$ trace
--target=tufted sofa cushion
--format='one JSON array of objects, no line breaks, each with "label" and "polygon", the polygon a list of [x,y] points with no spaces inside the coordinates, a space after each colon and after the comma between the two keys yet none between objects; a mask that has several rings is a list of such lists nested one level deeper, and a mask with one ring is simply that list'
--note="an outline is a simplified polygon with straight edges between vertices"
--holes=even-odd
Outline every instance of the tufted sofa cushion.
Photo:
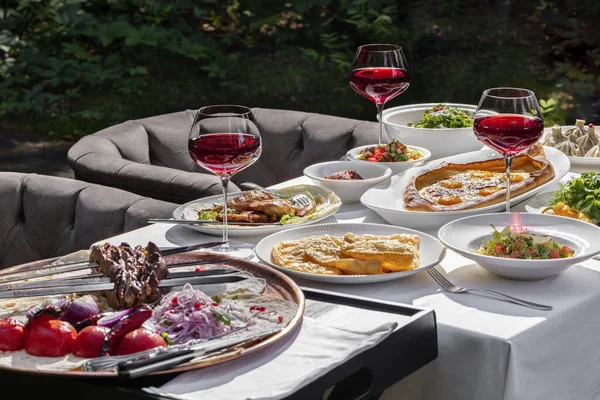
[{"label": "tufted sofa cushion", "polygon": [[177,205],[144,197],[116,189],[69,179],[31,174],[5,172],[0,174],[0,246],[0,268],[61,255],[87,248],[96,241],[147,225],[147,219],[152,217],[163,218],[170,217]]},{"label": "tufted sofa cushion", "polygon": [[[131,121],[116,125],[81,139],[69,150],[68,159],[77,179],[125,189],[146,196],[179,203],[183,203],[198,198],[221,193],[218,179],[193,163],[188,153],[187,142],[190,128],[196,111],[188,110],[180,112]],[[263,150],[258,161],[233,177],[232,181],[238,183],[248,181],[267,186],[300,176],[306,166],[319,162],[342,158],[350,148],[377,142],[378,123],[303,112],[259,108],[253,110],[262,136]],[[235,184],[229,189],[236,189]]]}]

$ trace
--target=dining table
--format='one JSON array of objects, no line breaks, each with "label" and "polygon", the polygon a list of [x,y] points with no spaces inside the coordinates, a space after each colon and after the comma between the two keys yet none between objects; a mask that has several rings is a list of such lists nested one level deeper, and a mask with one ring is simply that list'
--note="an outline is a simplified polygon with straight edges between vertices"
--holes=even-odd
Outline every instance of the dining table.
[{"label": "dining table", "polygon": [[[600,333],[600,307],[595,311],[600,301],[600,260],[592,259],[573,266],[557,276],[541,280],[524,281],[503,279],[488,272],[470,260],[449,249],[438,267],[451,281],[465,287],[480,287],[495,290],[515,297],[553,306],[551,311],[536,310],[482,295],[449,293],[442,290],[430,276],[425,272],[386,282],[366,284],[333,284],[293,278],[302,287],[409,305],[434,312],[437,320],[438,357],[384,391],[380,399],[467,399],[506,400],[535,399],[600,399],[600,347],[596,344]],[[215,238],[182,225],[157,223],[97,242],[103,243],[142,245],[151,241],[162,247],[181,246],[216,240]],[[377,213],[359,203],[342,204],[336,213],[320,223],[335,223],[388,224]],[[264,236],[257,235],[231,239],[251,247],[256,245]],[[312,184],[307,177],[299,177],[272,187],[277,188],[300,184]],[[582,170],[574,168],[560,180],[564,182]],[[514,206],[512,211],[525,211],[522,203]],[[395,362],[400,365],[403,354],[394,354]],[[435,236],[438,229],[423,231]],[[543,191],[556,190],[557,183]]]}]

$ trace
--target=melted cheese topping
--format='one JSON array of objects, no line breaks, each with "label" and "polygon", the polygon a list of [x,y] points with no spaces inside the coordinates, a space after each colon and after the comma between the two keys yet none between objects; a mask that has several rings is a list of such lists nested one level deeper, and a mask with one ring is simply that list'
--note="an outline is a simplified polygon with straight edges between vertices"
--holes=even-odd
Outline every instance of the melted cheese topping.
[{"label": "melted cheese topping", "polygon": [[[425,199],[435,204],[442,206],[450,206],[465,202],[475,202],[480,201],[500,190],[505,190],[506,186],[506,174],[503,172],[479,171],[469,171],[459,173],[447,179],[434,183],[419,190],[419,194]],[[521,182],[530,177],[530,173],[516,171],[511,173],[511,183]]]}]

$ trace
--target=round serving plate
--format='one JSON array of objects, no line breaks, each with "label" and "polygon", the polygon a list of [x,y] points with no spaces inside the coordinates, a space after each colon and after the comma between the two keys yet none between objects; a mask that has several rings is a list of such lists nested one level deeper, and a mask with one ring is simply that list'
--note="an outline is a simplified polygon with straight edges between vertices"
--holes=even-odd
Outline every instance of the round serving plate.
[{"label": "round serving plate", "polygon": [[[228,231],[229,237],[245,237],[259,235],[265,235],[287,229],[291,227],[308,225],[316,223],[336,214],[342,203],[339,197],[331,191],[315,185],[295,185],[283,188],[275,189],[272,191],[288,196],[293,194],[310,192],[313,196],[320,194],[327,197],[330,205],[327,210],[311,219],[297,223],[281,224],[275,223],[271,225],[250,226],[236,225],[233,223],[228,223]],[[196,210],[214,207],[215,202],[221,202],[223,198],[221,194],[200,199],[194,200],[180,206],[174,210],[172,215],[174,219],[196,220],[197,216]],[[222,236],[223,226],[217,222],[213,225],[182,225],[187,227],[209,235]],[[245,192],[240,191],[227,194],[229,199],[239,196]]]},{"label": "round serving plate", "polygon": [[[243,259],[234,260],[218,264],[232,267],[251,274],[257,279],[252,279],[252,286],[248,286],[249,290],[253,290],[260,286],[265,290],[260,293],[296,303],[298,307],[295,315],[282,330],[264,340],[246,345],[234,346],[205,356],[179,366],[150,374],[151,375],[161,375],[181,372],[203,368],[239,358],[244,356],[267,348],[271,345],[288,337],[301,322],[305,306],[305,299],[303,293],[294,281],[284,274],[268,266]],[[39,358],[40,365],[12,365],[0,357],[0,370],[7,370],[27,374],[64,377],[91,378],[117,378],[117,371],[109,371],[87,372],[76,366],[66,370],[52,368],[48,365],[59,360],[54,358]],[[53,269],[57,265],[67,262],[86,260],[90,251],[84,250],[63,257],[59,259],[54,258],[20,265],[3,270],[1,273],[34,271],[43,268]],[[222,257],[209,253],[196,251],[174,255],[165,256],[165,261],[169,264],[198,261],[213,258],[217,259]],[[19,299],[0,299],[0,316],[5,317],[18,309],[18,305],[13,305],[17,300],[21,304],[38,304],[45,299],[53,296]],[[48,279],[89,274],[90,269],[35,279]],[[239,282],[229,284],[219,284],[205,286],[232,285],[244,285]],[[195,269],[191,266],[176,270]],[[200,290],[206,291],[203,287],[199,286]],[[208,269],[212,265],[204,265]],[[10,363],[17,363],[12,359]],[[220,290],[215,286],[214,290]]]},{"label": "round serving plate", "polygon": [[[570,218],[543,214],[517,213],[496,213],[470,216],[453,221],[440,228],[438,236],[444,245],[478,264],[490,272],[501,277],[518,280],[534,280],[548,278],[562,273],[573,265],[590,259],[600,253],[600,243],[597,239],[600,235],[600,228],[592,224]],[[493,234],[491,225],[495,226],[500,232],[506,225],[519,230],[525,229],[535,234],[548,236],[561,245],[566,245],[574,249],[574,257],[554,259],[514,259],[483,255],[476,252],[485,240],[489,240]]]},{"label": "round serving plate", "polygon": [[[500,157],[498,153],[489,149],[482,149],[477,151],[432,161],[421,167],[415,168],[391,177],[392,178],[367,190],[361,198],[361,203],[378,214],[390,224],[417,229],[431,229],[438,228],[453,220],[467,216],[502,211],[506,208],[503,202],[475,209],[458,211],[436,212],[408,211],[404,207],[404,193],[412,177],[420,172],[437,168],[446,163],[465,163],[495,159]],[[568,173],[570,168],[569,158],[563,153],[555,149],[544,146],[546,158],[553,166],[555,175],[551,180],[518,196],[511,198],[511,205],[523,202],[558,181]]]},{"label": "round serving plate", "polygon": [[[341,224],[320,224],[304,227],[293,228],[270,235],[259,242],[255,249],[258,258],[263,262],[291,276],[307,280],[339,284],[360,284],[381,282],[399,279],[424,271],[440,263],[445,255],[445,249],[441,242],[433,236],[414,230],[390,225],[362,223],[345,223]],[[291,270],[279,266],[273,263],[271,257],[271,249],[279,242],[299,239],[307,237],[326,234],[332,236],[343,237],[346,233],[382,235],[403,234],[412,234],[420,236],[420,266],[412,270],[372,275],[329,275],[315,274]]]}]

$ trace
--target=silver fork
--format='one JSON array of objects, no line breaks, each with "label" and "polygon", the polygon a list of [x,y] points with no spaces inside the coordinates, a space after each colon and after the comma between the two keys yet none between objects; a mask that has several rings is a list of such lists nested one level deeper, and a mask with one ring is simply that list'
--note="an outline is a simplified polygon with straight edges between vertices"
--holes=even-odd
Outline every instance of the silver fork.
[{"label": "silver fork", "polygon": [[478,288],[463,288],[452,283],[434,267],[427,269],[429,274],[442,289],[447,292],[461,294],[459,293],[479,292],[495,296],[503,300],[524,306],[540,310],[549,311],[553,309],[551,306],[535,303],[520,299],[494,291],[488,289]]},{"label": "silver fork", "polygon": [[[274,191],[253,183],[247,182],[241,183],[238,186],[250,189],[261,190],[266,192],[276,197],[283,199],[289,199],[294,205],[301,206],[305,206],[313,204],[313,200],[305,193],[301,193],[295,194],[291,196],[285,196],[278,193]],[[216,206],[222,205],[222,200],[214,203],[215,207]]]}]

